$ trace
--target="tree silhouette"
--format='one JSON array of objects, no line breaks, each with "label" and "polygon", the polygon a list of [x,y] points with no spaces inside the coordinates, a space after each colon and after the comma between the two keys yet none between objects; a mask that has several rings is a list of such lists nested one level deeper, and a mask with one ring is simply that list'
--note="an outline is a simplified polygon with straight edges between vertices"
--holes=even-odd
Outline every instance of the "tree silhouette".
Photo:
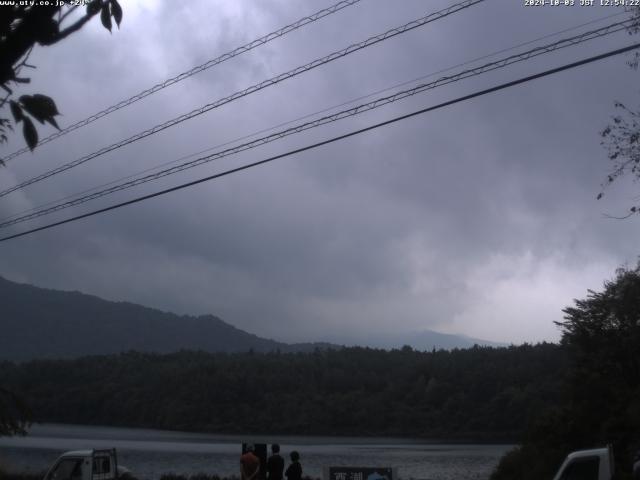
[{"label": "tree silhouette", "polygon": [[21,122],[23,137],[32,151],[38,143],[38,133],[33,120],[36,120],[42,124],[46,122],[58,128],[55,118],[59,113],[54,100],[44,94],[23,95],[16,99],[12,98],[17,85],[30,83],[30,77],[23,75],[26,68],[36,68],[28,63],[29,56],[35,45],[48,46],[56,44],[79,30],[95,16],[99,14],[103,26],[110,31],[112,30],[112,18],[119,27],[122,20],[123,12],[117,0],[92,0],[87,4],[83,14],[78,17],[79,6],[64,5],[56,6],[56,2],[47,2],[51,5],[22,5],[29,2],[16,2],[16,5],[0,7],[0,86],[6,95],[0,102],[0,109],[10,107],[12,119],[6,116],[0,117],[0,143],[7,143],[8,133]]},{"label": "tree silhouette", "polygon": [[[612,118],[612,123],[600,132],[602,139],[601,143],[608,151],[608,158],[612,162],[613,167],[602,185],[602,189],[596,198],[601,199],[607,186],[619,178],[630,175],[636,180],[640,179],[640,110],[629,108],[620,102],[615,102],[617,112]],[[640,32],[640,6],[627,8],[631,14],[632,24],[626,29],[631,36]],[[640,53],[636,51],[633,57],[628,63],[632,69],[637,70],[640,63]],[[628,214],[620,218],[626,218],[640,212],[640,205],[631,205]]]},{"label": "tree silhouette", "polygon": [[4,388],[0,387],[0,436],[9,435],[24,434],[26,427],[30,425],[31,413],[24,400],[13,392]]},{"label": "tree silhouette", "polygon": [[605,282],[603,291],[589,291],[585,299],[575,300],[575,305],[564,309],[564,321],[555,322],[562,330],[562,348],[566,350],[570,361],[568,370],[563,383],[562,402],[556,406],[551,406],[530,424],[524,436],[522,444],[502,459],[491,480],[518,478],[524,480],[550,478],[564,456],[571,451],[609,444],[614,445],[617,478],[630,478],[631,460],[636,449],[640,425],[640,264],[634,268],[619,268],[613,280]]}]

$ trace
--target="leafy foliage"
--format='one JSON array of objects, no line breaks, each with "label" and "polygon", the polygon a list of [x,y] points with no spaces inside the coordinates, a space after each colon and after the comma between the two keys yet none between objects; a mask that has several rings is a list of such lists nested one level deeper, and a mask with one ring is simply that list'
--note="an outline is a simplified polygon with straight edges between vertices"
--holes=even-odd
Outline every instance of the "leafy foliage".
[{"label": "leafy foliage", "polygon": [[[621,177],[630,175],[636,180],[640,178],[640,114],[628,108],[620,102],[616,102],[615,106],[621,112],[613,117],[613,123],[605,128],[601,133],[602,140],[601,144],[608,149],[608,157],[613,163],[613,167],[608,175],[602,191],[598,195],[598,199],[603,197],[605,187]],[[640,213],[639,207],[633,204],[630,208],[630,214]]]},{"label": "leafy foliage", "polygon": [[565,455],[572,450],[613,444],[617,469],[623,479],[625,472],[629,474],[632,454],[638,447],[638,433],[640,429],[640,265],[633,269],[619,269],[614,280],[605,283],[602,292],[589,291],[586,299],[575,301],[575,305],[564,310],[566,320],[557,323],[563,331],[562,344],[570,358],[567,381],[561,393],[562,402],[554,408],[548,409],[525,433],[523,445],[503,459],[492,479],[496,480],[513,478],[514,471],[519,470],[521,480],[549,477]]},{"label": "leafy foliage", "polygon": [[11,391],[0,387],[0,436],[7,435],[25,434],[25,428],[30,424],[30,410],[22,398]]},{"label": "leafy foliage", "polygon": [[[621,177],[630,176],[635,180],[640,179],[640,133],[639,112],[629,108],[620,102],[616,102],[615,107],[618,113],[612,117],[612,123],[600,132],[602,139],[601,143],[608,151],[608,157],[613,166],[596,199],[601,199],[604,195],[605,188]],[[640,32],[640,7],[627,7],[633,21],[627,30],[629,34],[636,34]],[[631,68],[637,69],[640,61],[640,54],[636,51],[632,60],[628,62]],[[632,205],[624,218],[640,212],[640,205]]]},{"label": "leafy foliage", "polygon": [[[100,13],[103,26],[111,31],[111,17],[115,20],[119,28],[123,15],[122,9],[117,0],[91,0],[86,7],[85,13],[70,24],[65,23],[79,7],[68,5],[56,6],[56,2],[45,2],[49,5],[33,5],[29,2],[17,2],[13,5],[2,7],[2,14],[0,18],[0,86],[7,94],[0,102],[0,109],[9,104],[15,124],[23,122],[23,135],[28,146],[32,151],[38,143],[38,133],[32,119],[38,120],[42,125],[46,122],[59,129],[54,117],[59,113],[54,101],[50,97],[40,94],[21,96],[18,101],[11,100],[16,85],[29,83],[31,79],[20,75],[23,68],[36,68],[27,63],[31,51],[37,45],[48,46],[57,43],[83,27],[91,18]],[[13,130],[10,118],[0,118],[0,144],[8,141],[7,132]]]}]

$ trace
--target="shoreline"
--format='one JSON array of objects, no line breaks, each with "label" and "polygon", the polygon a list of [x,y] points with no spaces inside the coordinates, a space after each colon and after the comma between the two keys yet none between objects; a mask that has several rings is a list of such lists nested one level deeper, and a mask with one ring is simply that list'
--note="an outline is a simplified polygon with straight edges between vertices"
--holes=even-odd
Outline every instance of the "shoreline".
[{"label": "shoreline", "polygon": [[[127,440],[146,440],[145,434],[163,438],[169,441],[190,439],[200,443],[205,440],[213,444],[241,443],[250,439],[253,443],[281,443],[303,445],[319,445],[332,444],[355,445],[359,444],[376,445],[461,445],[516,445],[518,441],[515,434],[511,435],[496,435],[481,433],[439,437],[425,436],[407,436],[379,433],[336,433],[332,434],[308,432],[304,434],[282,433],[273,432],[265,433],[210,432],[199,430],[173,430],[148,427],[117,425],[82,424],[47,422],[33,422],[32,426],[27,431],[27,435],[23,436],[5,437],[10,438],[82,438],[82,436],[60,436],[58,432],[62,429],[70,431],[75,429],[78,435],[98,429],[105,431],[112,431],[118,434],[118,439]],[[309,437],[313,437],[314,441],[310,442]],[[37,435],[28,435],[32,431]]]}]

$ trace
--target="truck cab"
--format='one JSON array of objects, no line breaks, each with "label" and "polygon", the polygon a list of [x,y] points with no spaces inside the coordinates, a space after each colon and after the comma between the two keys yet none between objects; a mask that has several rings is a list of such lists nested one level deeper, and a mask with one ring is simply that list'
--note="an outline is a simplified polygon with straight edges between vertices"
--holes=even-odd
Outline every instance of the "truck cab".
[{"label": "truck cab", "polygon": [[117,457],[115,449],[110,449],[106,450],[84,450],[70,451],[65,453],[58,458],[47,472],[43,480],[116,480],[124,476],[129,475],[129,470],[117,464]]},{"label": "truck cab", "polygon": [[553,480],[612,480],[614,472],[614,465],[612,447],[608,447],[586,450],[582,450],[570,453],[566,458],[555,476]]}]

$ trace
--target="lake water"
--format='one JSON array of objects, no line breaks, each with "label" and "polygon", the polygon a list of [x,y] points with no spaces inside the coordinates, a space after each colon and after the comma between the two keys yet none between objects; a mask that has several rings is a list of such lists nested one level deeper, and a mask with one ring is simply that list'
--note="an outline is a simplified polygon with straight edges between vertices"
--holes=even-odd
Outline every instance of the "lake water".
[{"label": "lake water", "polygon": [[283,455],[288,461],[288,453],[293,450],[300,452],[304,475],[322,478],[322,466],[389,466],[398,468],[398,476],[404,479],[454,480],[487,479],[500,458],[512,446],[506,445],[456,445],[433,443],[423,440],[379,437],[375,438],[296,436],[244,436],[189,433],[157,430],[44,424],[33,426],[27,437],[0,437],[0,464],[9,470],[38,472],[43,471],[65,450],[117,447],[119,463],[126,466],[141,480],[158,480],[163,473],[193,474],[202,472],[224,476],[238,475],[241,442],[268,443],[280,443]]}]

